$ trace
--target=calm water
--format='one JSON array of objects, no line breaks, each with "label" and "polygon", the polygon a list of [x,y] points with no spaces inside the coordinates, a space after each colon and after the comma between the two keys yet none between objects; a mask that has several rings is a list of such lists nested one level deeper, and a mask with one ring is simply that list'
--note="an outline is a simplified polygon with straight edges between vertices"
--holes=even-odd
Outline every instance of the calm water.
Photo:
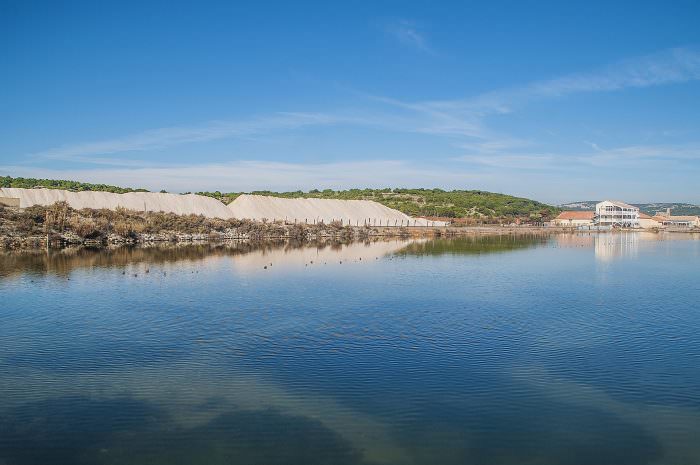
[{"label": "calm water", "polygon": [[700,464],[700,241],[696,235],[664,236],[629,233],[612,235],[400,241],[320,247],[268,246],[191,247],[0,254],[0,464],[535,464]]}]

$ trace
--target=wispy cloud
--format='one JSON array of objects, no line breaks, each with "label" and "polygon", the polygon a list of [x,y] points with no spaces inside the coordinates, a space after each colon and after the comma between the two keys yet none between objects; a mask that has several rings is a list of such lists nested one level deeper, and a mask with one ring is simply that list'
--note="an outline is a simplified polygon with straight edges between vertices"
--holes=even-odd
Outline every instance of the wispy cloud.
[{"label": "wispy cloud", "polygon": [[[33,160],[60,159],[96,165],[96,169],[60,174],[88,180],[178,190],[231,188],[235,190],[270,188],[282,189],[393,185],[434,185],[462,187],[473,178],[483,188],[488,187],[487,171],[529,169],[529,176],[554,170],[568,170],[570,174],[582,167],[650,165],[661,166],[666,162],[680,164],[700,160],[700,149],[698,145],[675,146],[633,145],[606,149],[594,142],[587,142],[591,149],[582,153],[569,149],[566,154],[545,148],[534,139],[517,137],[495,129],[491,117],[517,111],[533,100],[560,98],[576,93],[603,92],[663,85],[700,79],[700,50],[693,48],[676,48],[639,58],[620,62],[595,71],[535,82],[518,87],[498,90],[463,99],[411,102],[383,96],[363,96],[357,100],[365,106],[352,112],[335,109],[320,113],[282,113],[233,121],[216,121],[190,126],[160,128],[112,139],[61,146],[33,154]],[[321,126],[364,126],[383,130],[431,135],[445,139],[449,147],[461,151],[461,156],[451,152],[442,163],[444,168],[432,170],[406,162],[373,161],[352,163],[312,164],[274,164],[266,162],[239,161],[233,164],[164,167],[114,154],[159,150],[180,145],[229,138],[238,138]],[[398,22],[404,32],[397,32],[402,39],[420,48],[428,45],[411,23]],[[455,156],[462,162],[462,168],[455,169]],[[159,179],[159,186],[149,184],[149,179]],[[14,167],[12,173],[27,172]],[[103,170],[98,166],[117,167]]]},{"label": "wispy cloud", "polygon": [[497,168],[524,170],[542,170],[557,169],[555,162],[560,158],[552,154],[502,154],[481,155],[466,155],[455,159],[473,164]]},{"label": "wispy cloud", "polygon": [[385,29],[387,33],[400,43],[421,51],[431,53],[435,53],[429,45],[425,36],[421,31],[419,26],[416,22],[405,19],[398,19],[387,24]]},{"label": "wispy cloud", "polygon": [[700,79],[700,50],[688,48],[675,48],[639,58],[620,62],[592,73],[576,74],[560,78],[532,84],[524,89],[527,94],[534,96],[553,97],[580,92],[589,92],[612,91],[628,88],[641,88]]},{"label": "wispy cloud", "polygon": [[465,155],[461,159],[492,166],[533,166],[546,167],[560,160],[570,163],[573,159],[588,163],[599,163],[610,162],[640,151],[605,152],[594,144],[590,144],[597,153],[575,158],[546,154],[519,153],[522,149],[536,144],[492,129],[487,123],[489,117],[514,112],[534,100],[558,98],[577,93],[618,91],[629,88],[642,88],[691,81],[700,79],[700,48],[674,48],[638,58],[618,62],[592,72],[573,74],[553,79],[533,82],[519,87],[496,90],[468,98],[448,100],[409,102],[383,97],[374,97],[375,100],[402,110],[420,115],[413,130],[430,134],[460,137],[465,140],[454,145],[465,150]]},{"label": "wispy cloud", "polygon": [[[364,95],[370,100],[398,110],[400,114],[388,114],[370,108],[358,116],[343,115],[336,112],[324,113],[283,113],[235,121],[213,121],[197,125],[160,128],[112,139],[66,145],[31,154],[29,158],[48,158],[120,166],[129,166],[143,162],[104,156],[126,152],[158,150],[183,144],[257,135],[312,126],[361,125],[399,131],[463,138],[460,144],[474,154],[494,154],[501,150],[509,150],[524,141],[491,129],[485,121],[489,115],[508,113],[532,99],[555,98],[578,92],[612,91],[630,87],[645,87],[700,79],[700,51],[692,48],[676,48],[640,58],[614,64],[595,72],[570,75],[555,79],[536,82],[517,88],[499,90],[464,99],[436,101],[408,102],[388,97]],[[393,25],[397,35],[419,46],[426,46],[422,36],[411,28],[411,23],[403,20]]]},{"label": "wispy cloud", "polygon": [[395,120],[395,123],[403,123],[403,126],[394,124],[397,129],[414,132],[437,135],[458,136],[477,138],[484,137],[486,131],[478,115],[455,112],[450,109],[443,109],[429,102],[406,102],[393,98],[367,94],[362,95],[375,102],[381,103],[405,112],[409,117],[404,116],[402,120]]},{"label": "wispy cloud", "polygon": [[[677,147],[674,153],[668,147],[623,147],[607,150],[607,158],[596,158],[600,153],[594,152],[565,157],[544,153],[494,154],[481,158],[473,156],[440,164],[390,160],[374,160],[338,163],[284,163],[261,161],[241,161],[215,164],[211,163],[125,168],[103,167],[55,170],[29,166],[0,165],[0,172],[18,176],[61,179],[77,179],[89,182],[103,183],[177,192],[206,190],[245,191],[268,189],[281,191],[316,188],[393,187],[442,187],[448,189],[476,188],[528,197],[556,204],[589,197],[592,192],[606,192],[606,196],[624,198],[632,202],[665,201],[679,201],[700,202],[696,186],[699,167],[697,163],[686,163],[687,169],[667,169],[674,163],[682,163],[692,157],[700,157],[700,149]],[[626,166],[631,174],[641,163],[645,169],[658,169],[658,175],[641,184],[633,174],[620,178],[618,170],[601,169],[598,175],[591,177],[579,168],[586,166]],[[551,176],[555,171],[566,175]]]},{"label": "wispy cloud", "polygon": [[700,79],[700,48],[674,48],[645,56],[618,62],[591,72],[572,74],[552,79],[533,82],[519,87],[500,89],[464,99],[421,102],[418,107],[428,108],[432,111],[448,112],[454,115],[467,115],[473,117],[482,117],[492,114],[510,113],[531,100],[562,97],[572,94],[590,92],[606,92],[632,88],[642,88],[691,81]]},{"label": "wispy cloud", "polygon": [[458,147],[467,151],[468,153],[479,154],[500,153],[504,151],[508,151],[525,148],[532,145],[532,141],[528,140],[508,137],[503,137],[501,138],[493,138],[486,140],[480,140],[457,144]]},{"label": "wispy cloud", "polygon": [[466,183],[488,180],[485,176],[462,169],[436,168],[406,161],[386,160],[369,160],[354,162],[317,163],[286,163],[263,161],[242,161],[214,164],[197,164],[128,168],[99,168],[64,170],[54,170],[23,166],[0,166],[0,171],[22,176],[83,180],[88,182],[111,183],[128,186],[143,187],[153,190],[167,189],[176,192],[207,190],[249,191],[266,189],[283,190],[366,187],[406,186],[431,187],[437,185],[456,187],[464,187]]},{"label": "wispy cloud", "polygon": [[609,92],[632,88],[641,88],[700,80],[700,48],[674,48],[645,56],[618,62],[591,72],[572,74],[552,79],[532,82],[522,86],[495,90],[467,98],[411,102],[382,96],[369,96],[375,101],[422,116],[413,130],[419,132],[438,135],[459,136],[480,140],[483,145],[511,143],[514,138],[490,129],[486,122],[489,116],[511,113],[536,100],[559,98],[578,93]]},{"label": "wispy cloud", "polygon": [[572,74],[558,78],[533,82],[519,87],[501,89],[481,94],[468,98],[415,102],[404,102],[393,99],[384,99],[385,103],[396,105],[411,110],[473,122],[488,115],[510,113],[516,108],[532,100],[561,97],[574,93],[614,91],[629,88],[640,88],[691,81],[700,79],[700,48],[674,48],[639,58],[622,61],[592,72]]},{"label": "wispy cloud", "polygon": [[101,164],[121,164],[124,160],[104,158],[94,158],[95,155],[104,155],[136,151],[158,150],[183,144],[267,133],[273,131],[296,129],[303,127],[325,125],[337,123],[336,119],[330,115],[314,113],[281,113],[270,116],[238,121],[213,121],[194,126],[169,127],[150,130],[114,139],[61,146],[29,155],[33,157],[77,161]]},{"label": "wispy cloud", "polygon": [[638,166],[641,164],[658,164],[661,168],[665,164],[672,163],[695,162],[700,161],[700,145],[696,144],[678,145],[640,145],[626,146],[609,149],[602,148],[595,144],[595,151],[587,154],[577,155],[574,159],[578,162],[598,167],[611,166]]},{"label": "wispy cloud", "polygon": [[683,145],[636,145],[611,148],[602,148],[594,143],[589,143],[594,151],[567,155],[550,153],[502,151],[476,151],[453,159],[475,165],[480,165],[508,169],[577,171],[584,167],[623,167],[635,169],[648,169],[650,165],[660,168],[667,167],[679,163],[700,161],[700,145],[695,144]]}]

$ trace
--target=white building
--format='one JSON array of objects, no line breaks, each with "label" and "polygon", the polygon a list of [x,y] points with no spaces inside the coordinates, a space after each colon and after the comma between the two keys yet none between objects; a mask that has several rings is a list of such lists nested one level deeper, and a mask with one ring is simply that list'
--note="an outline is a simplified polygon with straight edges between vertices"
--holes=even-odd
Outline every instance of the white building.
[{"label": "white building", "polygon": [[598,226],[606,226],[632,228],[636,228],[640,227],[639,216],[639,208],[619,201],[606,200],[596,204],[596,212],[595,221]]}]

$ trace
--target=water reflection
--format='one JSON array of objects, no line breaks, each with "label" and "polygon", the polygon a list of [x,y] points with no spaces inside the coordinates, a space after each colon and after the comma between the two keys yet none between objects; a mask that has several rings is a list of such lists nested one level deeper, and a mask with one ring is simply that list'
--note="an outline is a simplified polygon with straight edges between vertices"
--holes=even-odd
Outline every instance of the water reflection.
[{"label": "water reflection", "polygon": [[234,463],[267,465],[284,464],[304,465],[309,464],[362,464],[361,454],[337,433],[327,428],[316,419],[284,414],[274,410],[233,410],[218,414],[206,422],[190,427],[183,427],[158,406],[145,401],[126,397],[99,399],[83,397],[58,397],[27,404],[10,411],[0,421],[0,458],[7,464],[27,465],[46,464],[226,464]]},{"label": "water reflection", "polygon": [[415,256],[430,255],[475,255],[515,251],[522,250],[544,245],[550,241],[552,236],[547,234],[532,235],[528,234],[521,235],[503,235],[469,236],[446,239],[436,239],[425,241],[413,242],[399,251],[396,255],[411,255]]},{"label": "water reflection", "polygon": [[596,234],[592,236],[594,243],[595,256],[598,261],[605,262],[609,262],[618,259],[637,259],[644,250],[653,250],[659,242],[665,242],[682,241],[684,242],[700,240],[700,234],[680,233],[665,233],[637,231],[620,231],[620,232]]},{"label": "water reflection", "polygon": [[298,268],[306,265],[333,262],[371,261],[393,253],[400,255],[475,255],[523,250],[547,244],[551,239],[550,235],[498,235],[494,236],[472,236],[447,239],[377,239],[366,241],[345,242],[331,241],[305,242],[281,241],[250,242],[246,241],[217,244],[164,244],[130,247],[113,247],[102,249],[78,247],[47,251],[43,250],[10,251],[0,252],[0,279],[22,274],[69,276],[72,271],[82,268],[132,268],[147,264],[153,266],[179,263],[183,265],[232,257],[235,268],[244,271],[260,271],[271,265],[288,268]]},{"label": "water reflection", "polygon": [[[700,404],[697,356],[700,352],[697,275],[698,241],[638,240],[634,267],[619,259],[614,266],[598,266],[594,258],[597,235],[564,235],[548,237],[480,237],[426,241],[385,241],[349,244],[276,244],[122,249],[106,251],[70,250],[55,255],[3,254],[0,294],[0,464],[54,463],[423,464],[686,464],[699,462]],[[139,271],[139,278],[121,272]]]},{"label": "water reflection", "polygon": [[292,247],[288,246],[273,248],[258,248],[238,257],[235,261],[235,267],[240,270],[253,271],[259,271],[270,265],[287,268],[297,268],[312,264],[319,264],[331,262],[335,263],[343,262],[372,261],[398,250],[403,249],[408,244],[421,244],[424,239],[388,239],[379,241],[340,243],[329,243]]},{"label": "water reflection", "polygon": [[[429,403],[415,412],[411,401],[420,398],[417,385],[403,384],[392,394],[404,400],[403,408],[392,413],[384,407],[375,412],[376,420],[366,420],[349,406],[327,404],[321,395],[316,408],[310,398],[306,407],[299,406],[307,400],[295,398],[293,387],[288,387],[287,401],[283,401],[261,386],[257,405],[233,392],[228,395],[245,403],[239,407],[218,396],[195,395],[191,390],[200,386],[200,382],[187,383],[183,380],[140,399],[127,396],[85,395],[50,396],[4,411],[0,419],[0,457],[8,464],[152,463],[223,464],[433,464],[436,459],[445,464],[518,464],[522,463],[619,465],[657,463],[667,452],[643,417],[650,415],[658,419],[660,410],[625,416],[607,408],[605,403],[578,401],[574,391],[555,393],[513,385],[514,390],[498,390],[498,396],[432,395]],[[190,404],[173,404],[172,399],[183,395],[190,396]],[[697,451],[685,451],[685,458],[692,458]],[[135,393],[141,393],[145,386],[137,384]],[[486,380],[476,373],[479,385]],[[517,399],[527,400],[525,406],[519,405]],[[374,390],[373,395],[385,396],[382,392]],[[190,375],[203,375],[192,369]],[[698,430],[691,426],[688,433]]]},{"label": "water reflection", "polygon": [[66,277],[75,269],[84,268],[124,268],[142,264],[159,265],[179,263],[184,264],[229,257],[235,259],[237,265],[244,269],[260,269],[272,262],[282,265],[303,265],[313,261],[346,259],[355,260],[359,259],[372,260],[405,246],[410,240],[400,239],[376,240],[353,242],[324,241],[310,242],[278,241],[252,242],[246,241],[217,244],[161,244],[149,246],[123,247],[113,247],[102,249],[78,247],[53,250],[29,250],[0,252],[0,278],[6,278],[17,274],[54,275]]},{"label": "water reflection", "polygon": [[159,265],[181,263],[193,263],[229,257],[234,258],[237,267],[242,270],[258,270],[271,263],[278,266],[297,267],[321,262],[372,260],[391,254],[402,256],[475,255],[508,252],[555,245],[561,248],[593,248],[596,259],[604,262],[620,258],[638,258],[640,248],[652,246],[654,242],[667,241],[691,241],[700,242],[700,234],[633,232],[624,232],[610,233],[582,233],[467,236],[451,238],[423,239],[379,239],[351,242],[325,241],[310,242],[276,241],[253,242],[245,241],[216,244],[164,244],[130,247],[113,247],[102,249],[80,247],[51,250],[0,251],[0,278],[7,278],[18,274],[53,275],[67,277],[74,269],[111,267],[125,268],[140,264]]},{"label": "water reflection", "polygon": [[596,259],[604,262],[620,258],[634,258],[638,257],[640,241],[654,239],[657,235],[648,235],[644,239],[640,236],[645,233],[631,232],[620,232],[613,234],[602,234],[595,237],[595,253]]}]

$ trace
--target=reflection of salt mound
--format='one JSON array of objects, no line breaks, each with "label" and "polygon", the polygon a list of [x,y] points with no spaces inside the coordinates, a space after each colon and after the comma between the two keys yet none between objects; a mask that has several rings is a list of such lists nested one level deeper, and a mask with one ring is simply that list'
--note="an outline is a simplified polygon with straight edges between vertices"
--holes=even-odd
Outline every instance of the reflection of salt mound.
[{"label": "reflection of salt mound", "polygon": [[322,246],[307,246],[296,248],[289,248],[283,247],[272,249],[263,249],[253,251],[244,255],[237,256],[233,262],[235,267],[245,271],[260,270],[272,263],[274,269],[288,267],[301,267],[312,262],[317,265],[326,262],[353,261],[361,259],[363,261],[373,261],[377,257],[381,257],[400,250],[413,240],[393,240],[391,241],[380,241],[367,243],[355,242],[348,244],[338,244]]},{"label": "reflection of salt mound", "polygon": [[234,217],[232,213],[222,202],[212,198],[193,194],[184,195],[163,193],[132,192],[121,194],[93,191],[74,192],[56,189],[40,189],[0,188],[0,197],[20,198],[20,208],[25,208],[34,205],[48,206],[58,201],[66,201],[72,208],[115,209],[119,207],[137,211],[162,212],[173,213],[181,215],[194,214],[212,218],[216,217],[226,219]]},{"label": "reflection of salt mound", "polygon": [[[241,219],[264,220],[284,220],[288,222],[307,223],[312,224],[320,222],[329,223],[333,221],[338,221],[355,226],[361,226],[365,224],[380,226],[423,226],[427,225],[427,220],[419,218],[415,219],[397,210],[392,209],[374,201],[360,200],[347,200],[304,198],[291,199],[256,195],[240,195],[228,207],[235,217]],[[444,225],[444,222],[431,222],[429,224]]]}]

